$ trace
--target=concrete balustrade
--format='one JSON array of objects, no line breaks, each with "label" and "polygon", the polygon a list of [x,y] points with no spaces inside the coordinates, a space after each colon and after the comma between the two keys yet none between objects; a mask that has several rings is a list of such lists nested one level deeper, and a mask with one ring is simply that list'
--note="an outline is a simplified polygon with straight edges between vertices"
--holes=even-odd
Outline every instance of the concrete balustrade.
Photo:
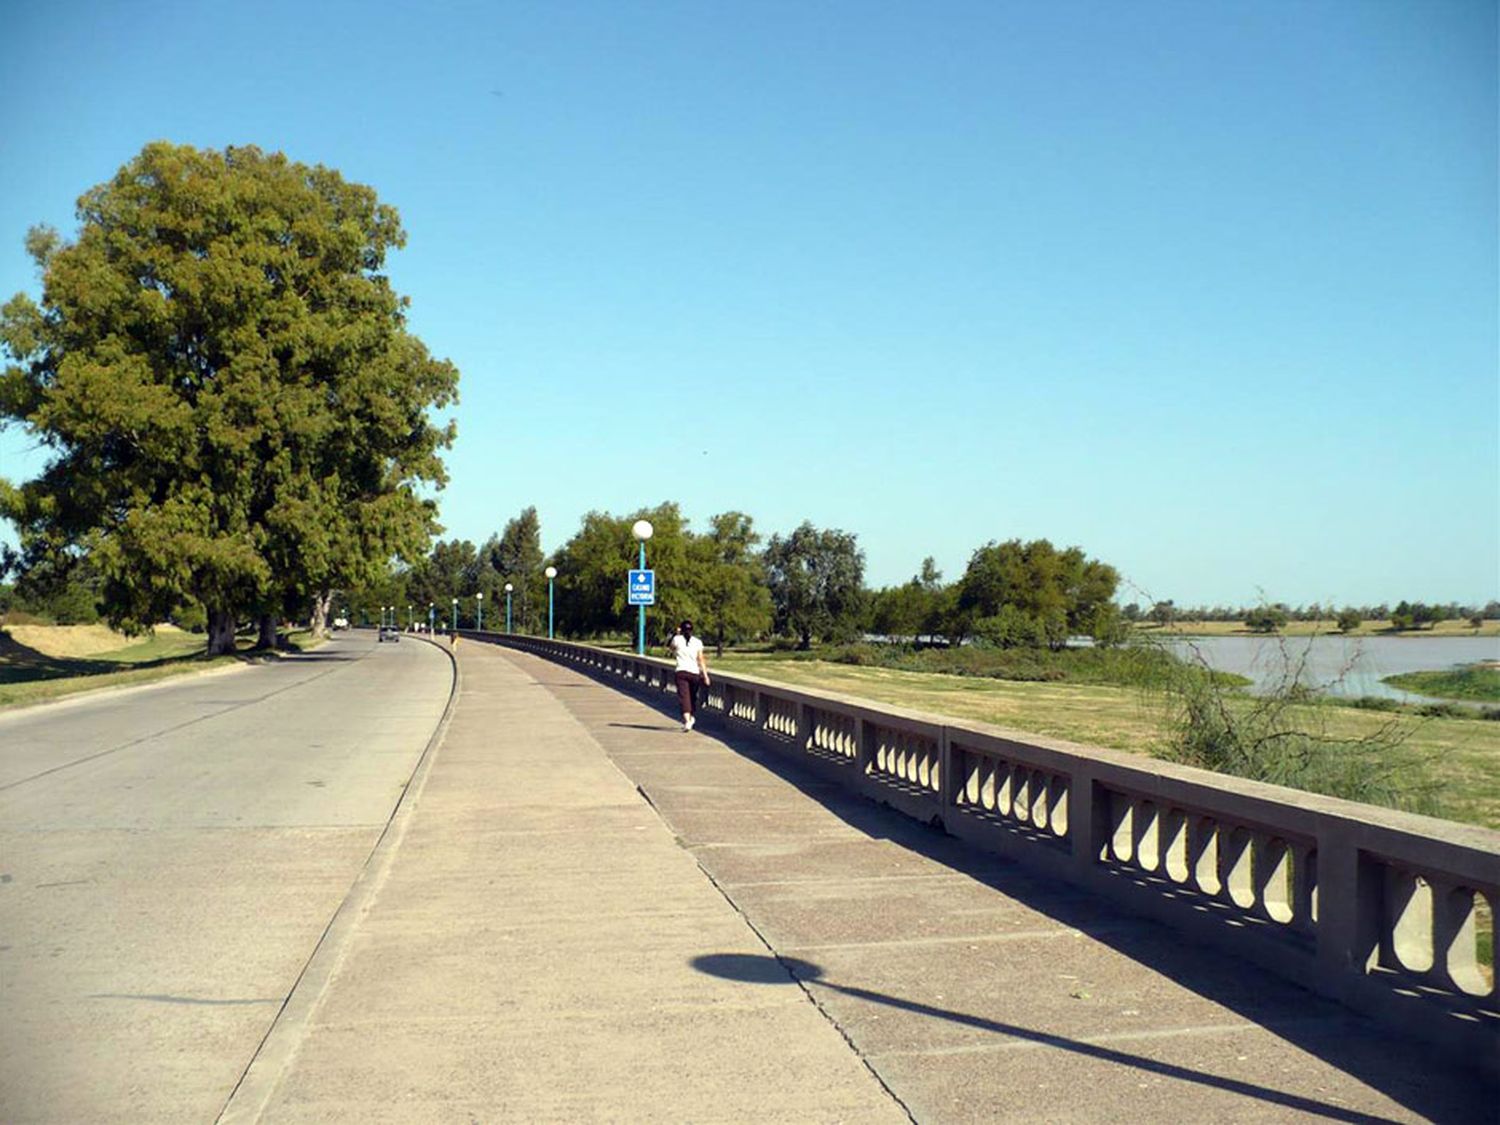
[{"label": "concrete balustrade", "polygon": [[[754,735],[827,778],[970,842],[1214,943],[1347,1005],[1456,1052],[1482,1069],[1500,1074],[1500,997],[1495,984],[1493,908],[1500,900],[1500,833],[1210,773],[1112,751],[715,672],[700,719]],[[547,639],[470,634],[588,670],[600,678],[651,695],[675,691],[671,667],[664,661]]]}]

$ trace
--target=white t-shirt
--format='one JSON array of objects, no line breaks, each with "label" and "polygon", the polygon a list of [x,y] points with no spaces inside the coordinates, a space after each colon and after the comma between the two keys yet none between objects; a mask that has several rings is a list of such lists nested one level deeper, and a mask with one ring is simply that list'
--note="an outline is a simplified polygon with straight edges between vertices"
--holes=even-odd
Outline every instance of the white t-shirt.
[{"label": "white t-shirt", "polygon": [[684,638],[680,633],[671,637],[670,646],[676,658],[676,670],[696,674],[700,673],[699,660],[704,648],[703,643],[698,637]]}]

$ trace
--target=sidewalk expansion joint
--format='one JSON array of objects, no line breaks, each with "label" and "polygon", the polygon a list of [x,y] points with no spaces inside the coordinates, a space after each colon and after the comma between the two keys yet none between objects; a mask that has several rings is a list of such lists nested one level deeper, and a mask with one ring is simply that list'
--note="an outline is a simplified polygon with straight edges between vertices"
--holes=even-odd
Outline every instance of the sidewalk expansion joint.
[{"label": "sidewalk expansion joint", "polygon": [[[736,913],[770,955],[780,965],[804,996],[841,1037],[855,1057],[892,1101],[914,1125],[917,1121],[910,1108],[895,1092],[846,1030],[780,955],[754,921],[734,898],[697,857],[694,850],[674,834],[674,840],[692,859],[707,880]],[[637,783],[636,790],[658,816],[666,823],[661,811],[646,790]]]}]

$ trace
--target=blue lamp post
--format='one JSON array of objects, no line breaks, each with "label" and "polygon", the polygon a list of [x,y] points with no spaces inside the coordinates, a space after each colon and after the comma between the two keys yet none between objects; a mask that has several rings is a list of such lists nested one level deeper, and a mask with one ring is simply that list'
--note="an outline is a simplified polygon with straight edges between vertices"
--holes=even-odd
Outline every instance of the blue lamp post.
[{"label": "blue lamp post", "polygon": [[435,603],[429,602],[428,629],[429,636],[435,632]]},{"label": "blue lamp post", "polygon": [[[635,522],[632,528],[632,534],[640,542],[639,553],[639,569],[646,570],[646,541],[652,537],[654,529],[649,521],[642,519]],[[638,655],[644,655],[645,644],[646,606],[643,604],[638,607],[638,642],[637,649]]]},{"label": "blue lamp post", "polygon": [[548,580],[548,638],[553,640],[554,634],[554,580],[557,574],[556,567],[548,566],[545,570],[545,574]]},{"label": "blue lamp post", "polygon": [[506,595],[506,634],[512,633],[512,598],[513,584],[507,582],[504,587]]},{"label": "blue lamp post", "polygon": [[408,632],[411,632],[413,627],[414,622],[413,611],[414,607],[410,604],[408,606]]},{"label": "blue lamp post", "polygon": [[482,610],[483,594],[481,591],[476,594],[477,614],[477,630],[483,632],[483,627]]},{"label": "blue lamp post", "polygon": [[458,597],[452,597],[452,631],[455,635],[458,627]]}]

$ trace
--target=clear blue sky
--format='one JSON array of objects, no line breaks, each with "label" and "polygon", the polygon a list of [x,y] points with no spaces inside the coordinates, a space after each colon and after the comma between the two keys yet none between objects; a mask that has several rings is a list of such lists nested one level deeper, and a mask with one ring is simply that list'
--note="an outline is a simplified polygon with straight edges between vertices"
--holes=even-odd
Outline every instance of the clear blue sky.
[{"label": "clear blue sky", "polygon": [[[462,370],[459,434],[441,507],[448,534],[481,540],[526,504],[538,505],[547,550],[571,536],[584,512],[678,500],[700,528],[713,512],[744,509],[769,533],[809,520],[858,532],[875,585],[905,580],[930,553],[951,579],[987,539],[1048,537],[1114,563],[1134,585],[1121,593],[1203,603],[1489,599],[1500,595],[1500,380],[1497,351],[1497,6],[1451,0],[1072,3],[285,3],[11,0],[0,6],[0,296],[38,288],[21,239],[36,221],[73,230],[73,200],[155,138],[212,147],[251,143],[336,167],[399,208],[411,239],[390,270],[412,302],[412,328]],[[0,473],[21,479],[41,461],[14,429],[0,438]]]}]

